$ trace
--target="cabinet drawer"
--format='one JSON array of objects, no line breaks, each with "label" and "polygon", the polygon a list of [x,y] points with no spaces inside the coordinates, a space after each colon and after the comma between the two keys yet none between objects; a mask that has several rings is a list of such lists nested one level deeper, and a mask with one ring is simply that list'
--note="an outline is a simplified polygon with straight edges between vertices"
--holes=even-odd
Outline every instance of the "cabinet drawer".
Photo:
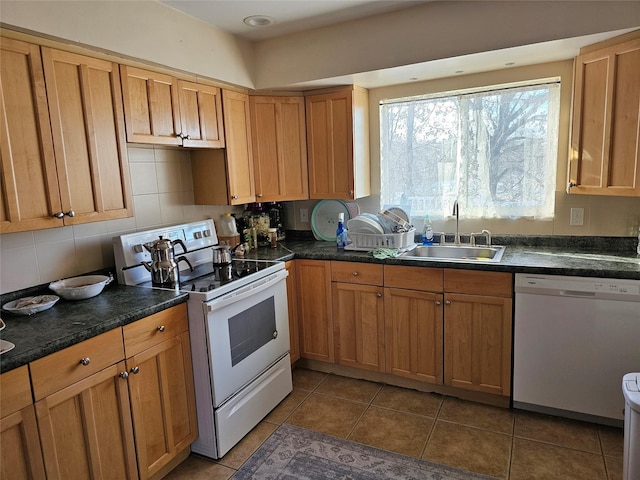
[{"label": "cabinet drawer", "polygon": [[383,265],[354,262],[343,262],[331,261],[331,281],[338,282],[373,285],[383,285]]},{"label": "cabinet drawer", "polygon": [[117,328],[30,363],[30,367],[34,396],[37,401],[53,393],[124,359],[124,354],[121,329]]},{"label": "cabinet drawer", "polygon": [[446,292],[471,294],[496,296],[512,298],[512,273],[492,272],[469,270],[462,270],[444,269],[444,288]]},{"label": "cabinet drawer", "polygon": [[0,402],[1,410],[0,417],[4,418],[6,416],[20,410],[33,403],[32,401],[31,388],[29,376],[28,366],[23,366],[0,375]]},{"label": "cabinet drawer", "polygon": [[384,286],[422,291],[439,292],[443,292],[443,270],[439,268],[385,265],[384,270]]},{"label": "cabinet drawer", "polygon": [[181,333],[188,330],[188,326],[187,307],[185,303],[177,306],[167,309],[123,327],[124,341],[126,359]]}]

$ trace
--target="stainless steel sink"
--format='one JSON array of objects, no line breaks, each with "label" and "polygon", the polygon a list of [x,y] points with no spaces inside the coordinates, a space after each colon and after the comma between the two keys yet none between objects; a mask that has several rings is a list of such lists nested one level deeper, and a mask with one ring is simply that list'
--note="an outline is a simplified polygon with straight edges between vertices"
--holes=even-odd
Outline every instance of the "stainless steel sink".
[{"label": "stainless steel sink", "polygon": [[494,246],[490,247],[461,245],[435,245],[431,246],[418,246],[412,250],[401,254],[396,258],[411,260],[434,260],[486,262],[492,263],[496,263],[500,262],[505,250],[505,246]]}]

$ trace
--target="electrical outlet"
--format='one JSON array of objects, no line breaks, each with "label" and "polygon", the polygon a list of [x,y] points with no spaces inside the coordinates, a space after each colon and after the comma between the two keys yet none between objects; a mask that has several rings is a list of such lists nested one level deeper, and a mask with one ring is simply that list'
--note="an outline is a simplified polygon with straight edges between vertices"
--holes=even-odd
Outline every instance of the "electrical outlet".
[{"label": "electrical outlet", "polygon": [[570,225],[573,226],[582,226],[584,223],[584,208],[571,208],[570,213]]},{"label": "electrical outlet", "polygon": [[306,208],[301,208],[300,211],[300,222],[303,223],[308,223],[309,221],[308,213],[308,209]]}]

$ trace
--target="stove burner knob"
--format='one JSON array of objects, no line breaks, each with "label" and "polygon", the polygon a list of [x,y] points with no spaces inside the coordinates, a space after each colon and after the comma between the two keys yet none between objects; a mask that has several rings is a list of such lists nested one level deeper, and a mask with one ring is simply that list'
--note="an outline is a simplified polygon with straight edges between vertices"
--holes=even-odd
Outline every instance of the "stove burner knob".
[{"label": "stove burner knob", "polygon": [[207,287],[200,287],[199,291],[201,292],[205,292],[208,291]]},{"label": "stove burner knob", "polygon": [[211,231],[208,229],[207,229],[203,231],[204,237],[210,237],[211,235]]},{"label": "stove burner knob", "polygon": [[201,239],[202,237],[202,233],[201,231],[198,231],[194,232],[194,238],[197,239]]},{"label": "stove burner knob", "polygon": [[216,285],[214,284],[209,284],[208,286],[208,290],[214,290],[216,287]]},{"label": "stove burner knob", "polygon": [[142,244],[138,244],[134,246],[133,249],[135,253],[143,253],[143,246]]}]

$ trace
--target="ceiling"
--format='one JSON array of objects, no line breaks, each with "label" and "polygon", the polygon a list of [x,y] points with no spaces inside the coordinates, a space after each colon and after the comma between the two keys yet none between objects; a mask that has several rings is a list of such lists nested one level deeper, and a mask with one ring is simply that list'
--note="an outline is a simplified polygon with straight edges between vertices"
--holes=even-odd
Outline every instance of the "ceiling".
[{"label": "ceiling", "polygon": [[[294,33],[417,6],[433,0],[157,0],[167,6],[249,41],[261,41]],[[577,55],[580,48],[621,34],[634,29],[627,29],[498,50],[379,70],[289,85],[286,89],[298,89],[317,88],[334,85],[356,84],[366,88],[375,88],[397,84],[497,70],[515,66],[522,66],[569,59]],[[274,24],[262,27],[253,27],[242,23],[244,19],[252,15],[266,16],[274,19]]]},{"label": "ceiling", "polygon": [[[207,0],[159,0],[165,5],[233,34],[252,41],[263,40],[301,31],[316,28],[419,5],[431,0]],[[274,24],[264,27],[254,27],[246,25],[242,20],[253,15],[267,16],[275,20]]]}]

